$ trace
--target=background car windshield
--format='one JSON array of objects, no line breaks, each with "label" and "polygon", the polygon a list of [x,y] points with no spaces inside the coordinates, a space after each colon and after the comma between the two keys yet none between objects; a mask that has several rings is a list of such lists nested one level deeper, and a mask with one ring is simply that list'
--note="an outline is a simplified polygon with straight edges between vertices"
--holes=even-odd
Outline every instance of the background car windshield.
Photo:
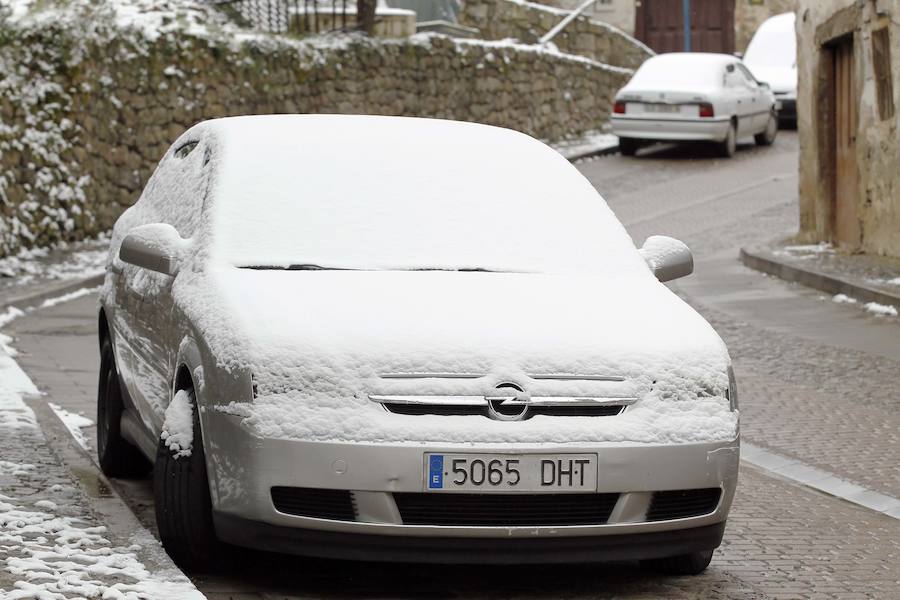
[{"label": "background car windshield", "polygon": [[789,18],[777,17],[763,24],[753,37],[745,55],[745,63],[753,67],[791,67],[796,61],[796,36],[794,30],[794,21],[791,14]]},{"label": "background car windshield", "polygon": [[267,266],[316,265],[327,268],[409,270],[418,269],[481,269],[495,271],[558,273],[649,273],[624,229],[588,181],[558,153],[531,138],[505,129],[433,120],[403,120],[381,117],[332,118],[312,116],[277,119],[233,119],[218,126],[221,149],[214,192],[212,241],[216,260],[237,266]]}]

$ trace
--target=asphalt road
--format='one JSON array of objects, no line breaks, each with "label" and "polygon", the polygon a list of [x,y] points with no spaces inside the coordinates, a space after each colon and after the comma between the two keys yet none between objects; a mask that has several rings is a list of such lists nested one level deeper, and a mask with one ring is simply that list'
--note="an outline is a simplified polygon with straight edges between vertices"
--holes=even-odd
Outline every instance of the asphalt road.
[{"label": "asphalt road", "polygon": [[[856,307],[836,304],[817,292],[763,276],[741,266],[737,259],[739,246],[792,234],[797,228],[797,138],[792,132],[782,132],[773,148],[742,147],[732,160],[717,159],[691,150],[657,147],[636,158],[609,156],[583,162],[577,166],[601,192],[639,246],[648,235],[663,234],[683,239],[695,252],[695,274],[671,286],[705,316],[722,334],[734,359],[739,383],[744,441],[886,496],[900,497],[900,398],[896,376],[900,371],[900,319],[873,317]],[[805,487],[745,462],[724,542],[706,573],[696,577],[661,577],[628,564],[531,567],[477,567],[396,565],[303,559],[262,553],[245,553],[220,574],[191,574],[198,587],[211,598],[549,598],[627,597],[632,598],[897,598],[900,581],[900,520]],[[51,400],[73,410],[93,414],[96,375],[95,298],[87,297],[23,316],[7,329],[17,336],[18,361]],[[142,522],[154,529],[149,481],[115,483]]]}]

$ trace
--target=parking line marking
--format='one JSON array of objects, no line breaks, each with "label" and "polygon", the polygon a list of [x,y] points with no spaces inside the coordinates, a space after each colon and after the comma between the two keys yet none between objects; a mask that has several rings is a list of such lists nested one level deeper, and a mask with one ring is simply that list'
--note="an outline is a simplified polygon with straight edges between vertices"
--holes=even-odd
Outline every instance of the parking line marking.
[{"label": "parking line marking", "polygon": [[807,465],[802,462],[770,451],[743,441],[741,445],[741,459],[753,465],[804,485],[896,519],[900,519],[900,499],[889,496],[850,482],[826,471]]}]

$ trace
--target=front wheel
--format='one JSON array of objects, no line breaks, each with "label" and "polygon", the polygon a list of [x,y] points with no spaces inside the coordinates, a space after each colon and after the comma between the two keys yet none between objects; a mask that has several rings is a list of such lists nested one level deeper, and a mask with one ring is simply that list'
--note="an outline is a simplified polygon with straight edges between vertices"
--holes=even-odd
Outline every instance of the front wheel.
[{"label": "front wheel", "polygon": [[755,143],[760,146],[768,146],[773,144],[776,138],[778,127],[778,118],[774,112],[770,114],[764,131],[754,136]]},{"label": "front wheel", "polygon": [[674,575],[696,575],[701,573],[706,570],[711,561],[714,551],[708,550],[693,553],[644,561],[645,565],[650,568],[663,573]]},{"label": "front wheel", "polygon": [[98,459],[101,469],[106,476],[120,478],[138,478],[143,476],[149,471],[150,465],[148,461],[135,446],[123,438],[121,431],[121,420],[124,409],[123,399],[111,343],[108,337],[102,342],[97,401],[97,447]]},{"label": "front wheel", "polygon": [[[156,519],[161,541],[166,551],[179,566],[203,570],[210,568],[221,555],[222,546],[215,536],[208,479],[198,413],[193,390],[178,391],[166,412],[166,424],[164,428],[170,437],[159,441],[154,471],[154,495]],[[174,410],[171,421],[175,424],[170,426],[170,412]],[[185,426],[188,422],[192,424],[189,430]],[[168,431],[178,426],[179,431]],[[179,444],[172,444],[177,439]]]}]

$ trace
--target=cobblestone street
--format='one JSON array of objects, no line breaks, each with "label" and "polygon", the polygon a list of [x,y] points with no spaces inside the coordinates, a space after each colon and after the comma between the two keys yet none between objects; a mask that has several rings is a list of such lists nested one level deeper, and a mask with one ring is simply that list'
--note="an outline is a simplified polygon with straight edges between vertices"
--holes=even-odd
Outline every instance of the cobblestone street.
[{"label": "cobblestone street", "polygon": [[[695,273],[671,287],[697,309],[722,335],[734,360],[739,386],[743,441],[884,496],[900,498],[900,404],[896,381],[900,368],[900,319],[870,315],[857,306],[833,303],[830,296],[751,271],[738,262],[739,247],[790,235],[797,231],[797,135],[783,130],[772,148],[741,147],[732,161],[713,159],[690,150],[658,148],[634,159],[615,155],[584,161],[577,166],[608,201],[639,247],[653,233],[683,239],[695,253]],[[630,564],[521,567],[516,568],[388,565],[307,559],[247,552],[232,569],[215,575],[188,573],[199,589],[211,599],[376,598],[731,598],[900,598],[900,513],[893,516],[820,492],[745,460],[723,543],[706,573],[695,577],[665,577]],[[68,411],[94,418],[97,370],[96,293],[21,316],[4,328],[19,353],[15,360],[46,395],[33,404],[55,403]],[[0,471],[0,481],[22,498],[47,499],[79,514],[85,497],[76,479],[59,466],[62,443],[40,445],[40,456],[20,457],[5,431],[0,450],[14,462],[34,465],[24,472]],[[149,479],[115,485],[142,524],[153,531],[152,485]],[[87,446],[96,449],[94,428],[86,428]],[[0,590],[7,575],[0,570]]]}]

